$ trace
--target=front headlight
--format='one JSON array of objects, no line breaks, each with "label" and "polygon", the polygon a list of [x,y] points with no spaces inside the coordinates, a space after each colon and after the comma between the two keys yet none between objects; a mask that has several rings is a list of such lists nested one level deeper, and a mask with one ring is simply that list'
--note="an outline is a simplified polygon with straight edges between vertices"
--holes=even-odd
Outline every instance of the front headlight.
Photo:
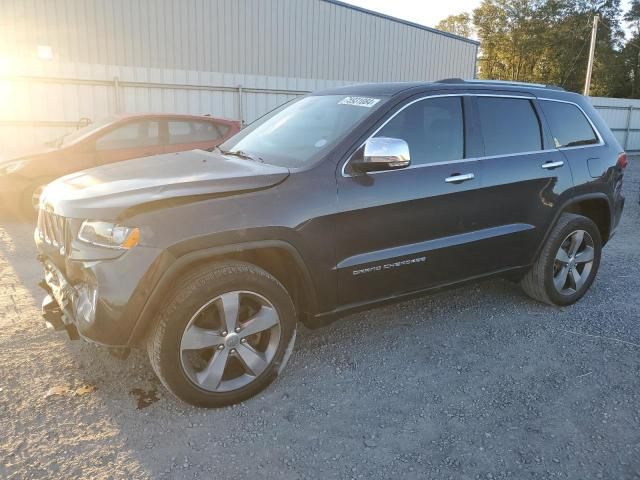
[{"label": "front headlight", "polygon": [[83,222],[78,234],[78,239],[86,243],[107,248],[130,249],[136,246],[140,240],[140,231],[138,228],[128,227],[107,222],[87,220]]}]

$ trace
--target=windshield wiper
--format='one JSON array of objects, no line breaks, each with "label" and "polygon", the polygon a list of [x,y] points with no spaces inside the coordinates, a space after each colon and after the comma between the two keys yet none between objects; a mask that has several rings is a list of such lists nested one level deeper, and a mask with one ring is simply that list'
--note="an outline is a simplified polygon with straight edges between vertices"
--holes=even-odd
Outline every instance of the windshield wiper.
[{"label": "windshield wiper", "polygon": [[243,159],[257,161],[261,163],[264,163],[263,159],[257,156],[255,156],[248,154],[248,153],[241,150],[232,151],[228,151],[220,150],[221,154],[229,156],[234,156]]}]

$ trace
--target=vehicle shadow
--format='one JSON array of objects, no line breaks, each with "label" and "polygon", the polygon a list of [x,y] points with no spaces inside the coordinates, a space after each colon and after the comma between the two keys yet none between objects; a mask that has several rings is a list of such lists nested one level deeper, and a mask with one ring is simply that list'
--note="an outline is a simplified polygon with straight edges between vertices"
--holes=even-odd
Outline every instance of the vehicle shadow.
[{"label": "vehicle shadow", "polygon": [[20,219],[3,211],[0,215],[0,258],[11,268],[11,272],[5,271],[1,280],[5,282],[9,280],[6,276],[11,274],[15,275],[18,285],[29,291],[33,298],[42,297],[43,292],[37,285],[41,278],[42,274],[39,264],[36,259],[37,253],[33,239],[34,224]]}]

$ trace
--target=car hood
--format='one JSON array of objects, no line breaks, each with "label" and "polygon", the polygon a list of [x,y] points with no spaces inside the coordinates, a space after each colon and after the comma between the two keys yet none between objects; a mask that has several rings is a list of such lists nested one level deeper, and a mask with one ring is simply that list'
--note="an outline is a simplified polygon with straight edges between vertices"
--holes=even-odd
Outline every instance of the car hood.
[{"label": "car hood", "polygon": [[0,154],[0,166],[18,160],[28,159],[34,157],[42,156],[58,150],[60,149],[49,146],[43,145],[44,146],[39,146],[28,149],[24,149],[9,153]]},{"label": "car hood", "polygon": [[171,199],[202,196],[211,197],[268,188],[284,181],[290,175],[287,168],[264,164],[256,161],[221,155],[200,150],[166,154],[130,160],[87,170],[65,176],[49,184],[43,192],[41,201],[45,208],[64,217],[100,219],[108,220],[118,218],[124,210],[150,203]]}]

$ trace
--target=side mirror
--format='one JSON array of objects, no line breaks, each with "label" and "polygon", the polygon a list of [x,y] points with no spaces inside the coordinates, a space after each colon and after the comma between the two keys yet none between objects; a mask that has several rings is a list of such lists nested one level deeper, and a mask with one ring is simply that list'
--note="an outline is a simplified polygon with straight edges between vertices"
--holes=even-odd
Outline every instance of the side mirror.
[{"label": "side mirror", "polygon": [[404,168],[410,165],[410,155],[408,143],[402,139],[382,137],[375,137],[369,139],[365,144],[362,154],[353,159],[350,164],[355,171],[361,172],[380,171]]}]

